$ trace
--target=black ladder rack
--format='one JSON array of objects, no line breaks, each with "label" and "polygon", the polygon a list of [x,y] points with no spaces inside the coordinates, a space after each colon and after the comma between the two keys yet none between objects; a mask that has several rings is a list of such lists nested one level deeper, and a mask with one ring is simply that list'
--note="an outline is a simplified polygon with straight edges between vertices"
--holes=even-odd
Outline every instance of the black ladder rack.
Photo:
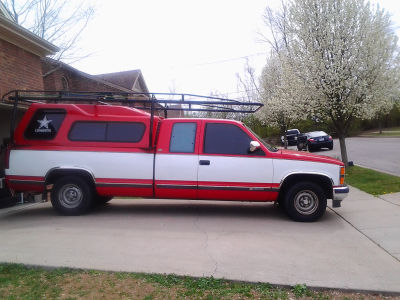
[{"label": "black ladder rack", "polygon": [[16,114],[19,103],[28,105],[32,103],[81,103],[99,105],[117,105],[130,106],[138,109],[149,110],[151,115],[150,130],[150,147],[152,138],[154,111],[164,111],[166,118],[168,111],[218,112],[233,113],[256,113],[264,104],[257,102],[246,102],[218,97],[210,96],[204,96],[192,94],[160,93],[112,92],[87,92],[51,91],[29,90],[13,90],[3,95],[1,101],[13,105],[13,110],[10,131],[10,136],[12,141],[15,126]]}]

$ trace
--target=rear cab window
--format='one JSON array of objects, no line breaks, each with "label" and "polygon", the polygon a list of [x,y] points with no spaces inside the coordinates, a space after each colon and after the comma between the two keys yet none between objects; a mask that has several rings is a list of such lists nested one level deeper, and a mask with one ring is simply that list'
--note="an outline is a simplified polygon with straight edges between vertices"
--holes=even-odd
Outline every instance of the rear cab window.
[{"label": "rear cab window", "polygon": [[172,128],[171,135],[170,146],[169,151],[173,153],[195,153],[195,144],[197,125],[196,123],[190,123],[186,122],[184,123],[175,123]]}]

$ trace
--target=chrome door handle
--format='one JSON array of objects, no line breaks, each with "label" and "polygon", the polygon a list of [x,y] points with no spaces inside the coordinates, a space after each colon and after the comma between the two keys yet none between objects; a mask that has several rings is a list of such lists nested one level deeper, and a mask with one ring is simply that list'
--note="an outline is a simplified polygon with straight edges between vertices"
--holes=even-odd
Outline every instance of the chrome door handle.
[{"label": "chrome door handle", "polygon": [[208,160],[200,160],[199,163],[201,165],[210,165],[210,161]]}]

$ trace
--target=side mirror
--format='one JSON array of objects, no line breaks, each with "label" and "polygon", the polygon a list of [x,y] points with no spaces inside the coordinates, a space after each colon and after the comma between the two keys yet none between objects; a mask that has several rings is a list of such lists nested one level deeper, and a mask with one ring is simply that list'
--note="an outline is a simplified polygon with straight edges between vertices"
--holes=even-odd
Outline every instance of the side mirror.
[{"label": "side mirror", "polygon": [[249,151],[252,152],[256,151],[256,150],[260,149],[261,146],[259,142],[257,141],[251,141],[250,143],[250,147]]}]

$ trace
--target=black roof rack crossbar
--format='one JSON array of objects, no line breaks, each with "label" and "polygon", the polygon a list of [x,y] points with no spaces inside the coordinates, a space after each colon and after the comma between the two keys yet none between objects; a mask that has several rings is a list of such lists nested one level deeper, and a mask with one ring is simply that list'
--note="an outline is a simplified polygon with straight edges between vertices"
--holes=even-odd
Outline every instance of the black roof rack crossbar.
[{"label": "black roof rack crossbar", "polygon": [[[163,93],[122,92],[88,92],[84,91],[80,92],[58,91],[28,90],[13,90],[3,95],[1,99],[2,103],[8,103],[13,105],[13,110],[10,131],[10,136],[12,141],[18,105],[18,104],[45,103],[80,103],[102,105],[110,105],[110,104],[130,106],[139,109],[149,110],[153,121],[155,111],[165,111],[165,116],[168,111],[216,112],[237,113],[256,113],[264,104],[257,102],[247,102],[219,97],[213,96],[206,96],[191,94]],[[152,134],[150,134],[150,148],[152,144]]]},{"label": "black roof rack crossbar", "polygon": [[[120,92],[71,92],[59,91],[15,90],[5,94],[2,98],[2,102],[8,103],[12,102],[29,103],[37,102],[46,103],[59,103],[66,102],[70,103],[91,102],[98,104],[114,103],[119,105],[130,104],[149,104],[153,101],[161,106],[155,106],[154,110],[172,110],[195,111],[206,111],[225,112],[228,110],[231,112],[250,113],[254,113],[264,105],[262,103],[254,102],[247,102],[212,96],[206,96],[191,94],[159,93],[138,93],[134,92],[130,93]],[[208,107],[206,109],[202,106]]]}]

